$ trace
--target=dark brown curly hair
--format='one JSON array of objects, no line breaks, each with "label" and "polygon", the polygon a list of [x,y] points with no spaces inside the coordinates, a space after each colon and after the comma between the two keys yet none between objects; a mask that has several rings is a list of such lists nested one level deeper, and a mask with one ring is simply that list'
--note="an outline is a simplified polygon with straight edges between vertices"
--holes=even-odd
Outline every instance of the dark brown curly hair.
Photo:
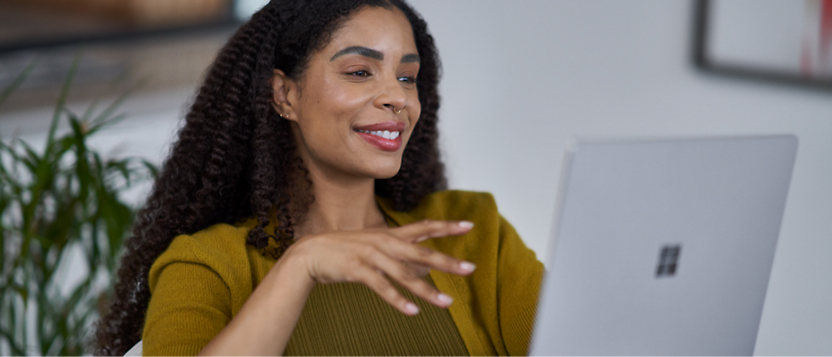
[{"label": "dark brown curly hair", "polygon": [[[272,0],[237,31],[219,53],[199,89],[172,150],[133,228],[132,236],[126,241],[115,288],[115,295],[97,326],[93,349],[97,355],[122,355],[140,340],[149,299],[148,273],[151,266],[177,235],[194,233],[217,223],[235,223],[254,216],[260,223],[249,233],[247,243],[262,250],[273,238],[284,250],[293,240],[293,224],[301,220],[311,202],[310,188],[306,170],[296,154],[296,146],[288,121],[279,117],[273,108],[272,89],[269,83],[274,69],[280,69],[292,79],[301,78],[311,55],[326,45],[335,31],[360,8],[370,6],[401,10],[410,21],[421,62],[417,85],[422,112],[403,155],[400,171],[392,178],[375,180],[375,193],[391,200],[397,210],[406,211],[412,209],[429,193],[445,188],[446,182],[438,148],[437,113],[439,106],[438,84],[440,72],[440,63],[435,45],[424,20],[402,0]],[[279,229],[271,234],[264,229],[276,213]]]}]

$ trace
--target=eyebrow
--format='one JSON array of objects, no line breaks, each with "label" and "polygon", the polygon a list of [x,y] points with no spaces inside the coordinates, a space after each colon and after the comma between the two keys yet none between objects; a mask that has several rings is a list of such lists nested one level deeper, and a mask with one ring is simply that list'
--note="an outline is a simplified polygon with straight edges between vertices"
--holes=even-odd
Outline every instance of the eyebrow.
[{"label": "eyebrow", "polygon": [[417,54],[407,54],[402,57],[401,62],[402,63],[420,63],[420,56]]},{"label": "eyebrow", "polygon": [[[377,60],[383,60],[384,56],[382,52],[376,50],[361,46],[352,46],[341,50],[336,53],[329,61],[333,61],[337,58],[346,55],[351,54],[355,54]],[[418,54],[407,54],[402,57],[401,63],[420,63],[420,58]]]},{"label": "eyebrow", "polygon": [[332,57],[330,61],[332,61],[341,56],[351,54],[355,54],[374,59],[379,60],[383,60],[384,56],[381,52],[368,48],[360,46],[352,46],[344,49],[338,52]]}]

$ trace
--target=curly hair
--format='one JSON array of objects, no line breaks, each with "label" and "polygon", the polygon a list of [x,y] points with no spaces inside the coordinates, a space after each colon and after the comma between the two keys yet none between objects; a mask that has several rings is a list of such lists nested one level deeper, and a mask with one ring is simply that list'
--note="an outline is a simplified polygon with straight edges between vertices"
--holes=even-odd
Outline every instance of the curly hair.
[{"label": "curly hair", "polygon": [[[116,277],[115,294],[102,318],[97,324],[93,344],[94,353],[100,355],[122,355],[140,339],[150,295],[148,277],[150,267],[177,235],[191,234],[217,223],[235,223],[248,218],[256,218],[259,224],[249,232],[247,244],[263,250],[272,238],[284,250],[294,238],[293,227],[302,218],[312,201],[308,172],[298,156],[288,121],[279,117],[272,106],[273,91],[269,84],[274,69],[281,69],[290,79],[302,78],[310,57],[328,43],[333,33],[359,9],[368,6],[401,10],[410,21],[421,63],[417,88],[422,109],[420,118],[404,151],[400,170],[393,178],[375,180],[375,194],[391,200],[396,210],[405,211],[412,209],[429,193],[446,188],[446,181],[438,147],[437,114],[439,107],[438,83],[440,74],[440,63],[435,45],[424,20],[402,0],[272,0],[237,31],[221,50],[206,75],[195,97],[178,136],[144,207],[140,210],[130,238],[125,243],[125,251]],[[278,228],[271,234],[264,229],[276,215]]]}]

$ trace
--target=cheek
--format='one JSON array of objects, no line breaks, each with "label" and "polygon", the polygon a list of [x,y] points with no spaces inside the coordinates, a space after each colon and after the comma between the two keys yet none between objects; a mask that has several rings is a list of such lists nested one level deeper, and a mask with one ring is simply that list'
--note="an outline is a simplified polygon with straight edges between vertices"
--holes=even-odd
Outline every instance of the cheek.
[{"label": "cheek", "polygon": [[410,128],[411,136],[413,131],[418,123],[421,115],[421,106],[417,95],[415,99],[412,103],[415,103],[412,108],[409,112]]},{"label": "cheek", "polygon": [[305,89],[301,98],[301,109],[299,112],[300,126],[304,131],[308,130],[309,134],[316,133],[320,134],[336,130],[338,125],[334,125],[347,115],[350,111],[348,103],[350,98],[349,93],[343,88],[323,82],[313,87],[311,86]]},{"label": "cheek", "polygon": [[317,155],[331,156],[343,151],[332,150],[332,148],[343,148],[342,144],[347,143],[352,133],[352,124],[358,117],[367,101],[367,94],[359,90],[358,86],[351,86],[340,81],[322,78],[314,85],[310,85],[304,89],[301,99],[301,109],[298,123],[304,140],[307,144],[309,150]]},{"label": "cheek", "polygon": [[372,95],[374,88],[371,88],[366,85],[357,85],[346,82],[336,76],[332,75],[321,79],[321,86],[319,92],[318,105],[324,104],[332,110],[346,112],[353,111],[365,104]]},{"label": "cheek", "polygon": [[419,120],[421,113],[421,104],[419,100],[417,95],[412,102],[414,103],[413,111],[414,125]]}]

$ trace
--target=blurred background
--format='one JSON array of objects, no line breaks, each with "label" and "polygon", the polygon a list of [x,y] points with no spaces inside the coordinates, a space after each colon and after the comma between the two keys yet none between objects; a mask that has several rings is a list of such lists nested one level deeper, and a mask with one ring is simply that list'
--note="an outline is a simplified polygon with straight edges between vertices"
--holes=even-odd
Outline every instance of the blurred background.
[{"label": "blurred background", "polygon": [[[500,209],[542,261],[546,258],[564,149],[574,137],[635,137],[771,134],[797,134],[800,145],[757,342],[756,355],[832,355],[832,200],[832,86],[830,80],[832,5],[828,0],[627,0],[528,0],[507,2],[495,0],[409,0],[428,22],[443,60],[441,142],[451,188],[493,192]],[[0,89],[5,87],[35,60],[28,79],[0,106],[0,139],[17,137],[36,144],[45,141],[52,113],[67,72],[77,55],[80,59],[67,107],[82,113],[96,98],[106,101],[132,88],[129,98],[118,106],[127,118],[91,139],[90,145],[109,157],[139,156],[160,165],[205,69],[233,30],[264,2],[257,0],[0,0]],[[145,183],[126,191],[126,201],[139,205],[149,186]],[[68,282],[86,273],[83,269],[76,271],[69,264]]]}]

